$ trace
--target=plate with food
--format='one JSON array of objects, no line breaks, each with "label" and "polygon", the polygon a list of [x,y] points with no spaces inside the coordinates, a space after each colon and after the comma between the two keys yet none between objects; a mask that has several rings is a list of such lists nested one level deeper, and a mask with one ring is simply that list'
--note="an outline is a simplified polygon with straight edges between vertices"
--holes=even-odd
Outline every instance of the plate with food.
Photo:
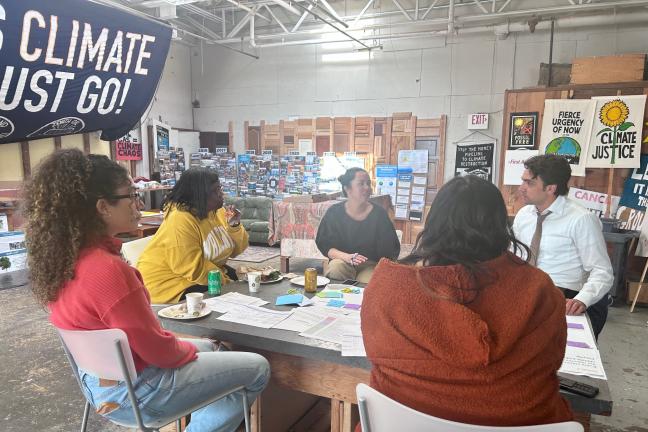
[{"label": "plate with food", "polygon": [[186,303],[183,303],[169,306],[158,311],[158,315],[165,318],[184,320],[196,319],[201,318],[210,314],[211,310],[204,301],[202,302],[200,311],[197,311],[192,314],[188,314]]},{"label": "plate with food", "polygon": [[[327,285],[330,281],[331,280],[327,278],[322,276],[317,276],[317,287]],[[290,280],[290,282],[297,285],[304,286],[305,284],[305,280],[304,276],[300,276]]]},{"label": "plate with food", "polygon": [[245,273],[247,278],[247,273],[256,272],[261,273],[261,284],[268,284],[275,283],[281,281],[284,277],[282,273],[274,268],[269,266],[267,267],[258,268],[250,266],[241,267],[240,272]]}]

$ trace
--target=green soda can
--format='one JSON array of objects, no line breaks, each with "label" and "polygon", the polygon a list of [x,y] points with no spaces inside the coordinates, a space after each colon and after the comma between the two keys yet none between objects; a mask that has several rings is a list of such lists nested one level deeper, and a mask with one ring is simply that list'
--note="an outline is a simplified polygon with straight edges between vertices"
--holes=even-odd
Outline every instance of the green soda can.
[{"label": "green soda can", "polygon": [[218,296],[221,294],[222,282],[222,278],[220,270],[211,270],[208,274],[208,294],[214,296]]}]

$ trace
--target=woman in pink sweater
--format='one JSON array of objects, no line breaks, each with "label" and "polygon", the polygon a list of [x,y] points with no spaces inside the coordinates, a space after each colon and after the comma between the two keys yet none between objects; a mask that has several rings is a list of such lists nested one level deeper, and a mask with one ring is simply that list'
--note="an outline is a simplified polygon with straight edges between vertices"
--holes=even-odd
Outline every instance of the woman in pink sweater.
[{"label": "woman in pink sweater", "polygon": [[[269,377],[269,365],[263,357],[252,353],[216,352],[214,344],[207,340],[179,340],[171,333],[162,329],[150,306],[150,299],[139,272],[127,264],[120,256],[121,242],[114,236],[119,233],[134,231],[140,218],[140,199],[125,169],[105,156],[93,155],[85,156],[80,150],[64,150],[56,152],[44,160],[26,187],[25,211],[27,218],[27,239],[32,290],[39,301],[51,311],[50,320],[58,328],[72,330],[92,330],[118,328],[126,332],[138,375],[134,388],[145,423],[159,417],[184,411],[202,400],[241,385],[245,386],[251,402],[264,389]],[[118,422],[133,423],[133,414],[125,383],[105,380],[79,370],[86,396],[100,414]],[[222,399],[195,412],[187,431],[234,431],[243,419],[242,395]]]}]

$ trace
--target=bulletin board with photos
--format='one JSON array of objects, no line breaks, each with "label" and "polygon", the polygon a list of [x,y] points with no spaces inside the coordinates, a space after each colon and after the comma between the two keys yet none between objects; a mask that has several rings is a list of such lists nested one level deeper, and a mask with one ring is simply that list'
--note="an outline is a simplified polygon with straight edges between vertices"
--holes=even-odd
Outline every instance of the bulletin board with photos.
[{"label": "bulletin board with photos", "polygon": [[642,193],[641,186],[624,186],[634,178],[643,180],[643,172],[646,168],[642,154],[648,153],[646,96],[648,92],[648,82],[631,82],[633,83],[572,85],[549,88],[538,88],[519,90],[506,90],[504,98],[504,122],[500,150],[500,173],[498,185],[503,195],[510,215],[514,215],[525,204],[517,192],[524,169],[524,161],[530,157],[539,154],[558,154],[567,158],[572,168],[570,197],[579,201],[597,215],[605,215],[608,199],[610,195],[610,215],[621,219],[621,229],[640,229],[648,198],[648,186]]}]

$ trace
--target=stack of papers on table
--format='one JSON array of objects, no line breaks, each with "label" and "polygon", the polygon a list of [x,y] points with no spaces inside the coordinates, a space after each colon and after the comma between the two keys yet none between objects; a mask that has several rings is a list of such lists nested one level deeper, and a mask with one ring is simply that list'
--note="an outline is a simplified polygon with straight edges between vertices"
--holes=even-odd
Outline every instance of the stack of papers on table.
[{"label": "stack of papers on table", "polygon": [[204,301],[211,310],[220,313],[226,313],[228,312],[238,305],[246,305],[261,306],[267,304],[268,302],[256,297],[248,296],[235,292],[231,292],[220,296],[206,299]]},{"label": "stack of papers on table", "polygon": [[217,318],[219,320],[232,322],[269,329],[273,327],[285,319],[292,314],[292,311],[277,311],[252,305],[235,305],[230,311]]},{"label": "stack of papers on table", "polygon": [[596,344],[589,322],[586,315],[578,316],[566,316],[567,324],[567,340],[565,356],[559,372],[588,376],[593,378],[602,379],[607,379],[602,363],[599,351]]}]

